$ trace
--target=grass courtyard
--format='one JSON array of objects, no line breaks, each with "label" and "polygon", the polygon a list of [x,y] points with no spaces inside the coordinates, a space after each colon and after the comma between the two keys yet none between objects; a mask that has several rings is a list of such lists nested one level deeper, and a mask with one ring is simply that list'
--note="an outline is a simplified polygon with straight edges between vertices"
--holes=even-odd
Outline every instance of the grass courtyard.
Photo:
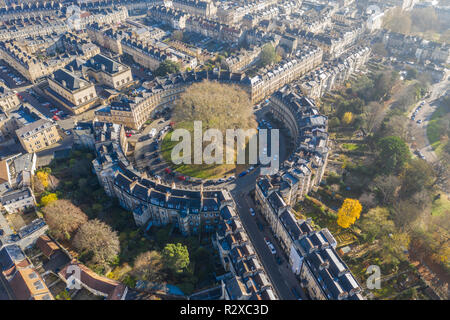
[{"label": "grass courtyard", "polygon": [[[231,176],[235,176],[247,169],[248,165],[232,164],[175,164],[172,160],[172,151],[176,145],[181,142],[171,140],[173,132],[171,130],[164,138],[161,145],[161,154],[164,160],[168,163],[170,167],[178,173],[184,175],[191,177],[203,179],[216,179]],[[192,123],[183,122],[177,125],[177,128],[184,128],[193,133],[193,128]],[[246,151],[246,157],[248,160],[248,151]],[[193,150],[193,142],[192,144],[191,150]],[[224,155],[224,163],[225,161],[225,153]]]}]

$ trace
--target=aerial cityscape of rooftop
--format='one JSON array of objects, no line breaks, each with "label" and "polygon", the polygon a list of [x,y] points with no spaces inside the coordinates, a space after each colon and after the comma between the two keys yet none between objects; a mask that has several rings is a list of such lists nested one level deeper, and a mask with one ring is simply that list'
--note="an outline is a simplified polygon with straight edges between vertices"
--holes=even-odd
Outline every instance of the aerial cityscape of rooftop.
[{"label": "aerial cityscape of rooftop", "polygon": [[[449,300],[450,261],[450,1],[441,0],[0,0],[0,300],[171,300],[184,306],[178,314],[217,316],[222,310],[201,308],[201,301],[301,300],[397,300]],[[271,311],[269,305],[259,305],[253,315]]]}]

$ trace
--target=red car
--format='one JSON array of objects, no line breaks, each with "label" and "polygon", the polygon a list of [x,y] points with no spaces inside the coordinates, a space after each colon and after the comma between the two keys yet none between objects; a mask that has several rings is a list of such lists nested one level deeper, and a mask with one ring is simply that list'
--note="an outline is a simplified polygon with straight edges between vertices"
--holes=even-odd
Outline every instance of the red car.
[{"label": "red car", "polygon": [[184,176],[178,176],[177,178],[181,181],[185,181],[186,179],[186,177]]},{"label": "red car", "polygon": [[166,168],[164,169],[166,173],[170,174],[172,172],[170,168]]},{"label": "red car", "polygon": [[55,114],[52,118],[53,120],[58,121],[61,119],[56,115]]}]

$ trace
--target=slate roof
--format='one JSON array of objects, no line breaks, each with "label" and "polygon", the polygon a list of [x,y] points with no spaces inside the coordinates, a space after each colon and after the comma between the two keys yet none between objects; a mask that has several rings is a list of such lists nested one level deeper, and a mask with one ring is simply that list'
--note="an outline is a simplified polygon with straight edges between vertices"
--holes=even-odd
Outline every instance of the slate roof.
[{"label": "slate roof", "polygon": [[91,84],[85,80],[77,76],[73,73],[65,69],[58,69],[52,74],[51,79],[67,90],[72,91],[76,91],[82,88],[84,88],[90,86]]},{"label": "slate roof", "polygon": [[13,203],[22,199],[32,197],[32,193],[30,189],[29,188],[25,188],[25,189],[12,190],[0,196],[0,202],[4,205],[8,204]]},{"label": "slate roof", "polygon": [[[99,71],[104,71],[110,74],[114,74],[128,69],[130,68],[120,63],[101,54],[97,54],[86,62],[86,66],[95,70]],[[103,70],[103,65],[105,69]]]},{"label": "slate roof", "polygon": [[48,120],[44,119],[40,119],[25,126],[16,130],[16,134],[19,136],[24,137],[28,135],[31,135],[39,132],[54,125],[54,123]]},{"label": "slate roof", "polygon": [[13,267],[13,266],[22,262],[27,259],[21,248],[17,245],[16,244],[13,244],[9,245],[5,245],[0,251],[0,267],[1,267],[3,271],[8,270]]}]

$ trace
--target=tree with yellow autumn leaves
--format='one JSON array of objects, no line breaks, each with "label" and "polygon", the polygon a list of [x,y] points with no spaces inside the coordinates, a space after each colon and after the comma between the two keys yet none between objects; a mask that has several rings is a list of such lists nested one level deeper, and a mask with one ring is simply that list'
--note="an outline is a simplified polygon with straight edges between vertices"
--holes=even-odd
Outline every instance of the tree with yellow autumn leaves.
[{"label": "tree with yellow autumn leaves", "polygon": [[37,177],[44,188],[47,188],[49,185],[49,176],[48,172],[44,171],[38,171],[36,174]]},{"label": "tree with yellow autumn leaves", "polygon": [[347,198],[342,205],[338,212],[338,217],[337,221],[338,225],[342,227],[343,228],[347,228],[354,224],[357,219],[359,219],[361,211],[362,211],[362,207],[360,203],[357,199],[351,199]]},{"label": "tree with yellow autumn leaves", "polygon": [[345,125],[349,125],[353,122],[354,118],[353,113],[351,112],[347,112],[343,115],[342,119],[342,123]]}]

